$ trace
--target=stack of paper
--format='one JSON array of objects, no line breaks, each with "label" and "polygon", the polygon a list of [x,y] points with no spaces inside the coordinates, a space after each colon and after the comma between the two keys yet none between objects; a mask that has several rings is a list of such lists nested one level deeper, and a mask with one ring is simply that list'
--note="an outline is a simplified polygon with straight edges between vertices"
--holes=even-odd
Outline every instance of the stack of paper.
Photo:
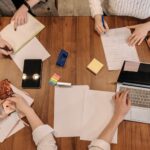
[{"label": "stack of paper", "polygon": [[21,26],[18,26],[17,30],[15,32],[14,27],[14,23],[12,22],[5,27],[0,33],[1,37],[7,41],[13,48],[14,52],[17,52],[19,50],[39,33],[45,26],[41,23],[35,18],[29,14],[28,15],[28,22],[25,24]]},{"label": "stack of paper", "polygon": [[[112,101],[112,96],[115,94],[111,92],[97,91],[89,90],[89,86],[72,86],[71,88],[57,87],[55,87],[55,98],[54,119],[54,124],[55,136],[58,137],[80,137],[81,140],[89,140],[89,141],[93,140],[99,136],[102,131],[107,125],[111,119],[114,111],[114,107]],[[117,143],[117,130],[116,133],[113,139],[112,143]]]},{"label": "stack of paper", "polygon": [[[0,142],[3,142],[5,139],[14,134],[23,128],[24,128],[24,126],[23,122],[21,122],[19,117],[17,113],[15,113],[17,112],[13,113],[5,119],[0,121]],[[26,101],[30,106],[33,102],[33,99],[28,95],[14,86],[12,84],[11,87],[14,92],[15,93],[22,96]]]},{"label": "stack of paper", "polygon": [[80,136],[81,128],[82,115],[84,104],[84,98],[87,90],[89,90],[89,87],[87,86],[73,86],[72,88],[68,88],[58,87],[55,88],[55,103],[54,108],[55,112],[54,123],[54,128],[56,137],[69,137]]},{"label": "stack of paper", "polygon": [[137,52],[135,47],[132,47],[128,45],[127,40],[131,34],[131,32],[128,28],[124,27],[125,28],[112,29],[108,31],[108,33],[101,35],[101,38],[104,50],[107,63],[108,67],[108,70],[120,70],[122,66],[124,61],[134,61],[139,62],[139,60]]}]

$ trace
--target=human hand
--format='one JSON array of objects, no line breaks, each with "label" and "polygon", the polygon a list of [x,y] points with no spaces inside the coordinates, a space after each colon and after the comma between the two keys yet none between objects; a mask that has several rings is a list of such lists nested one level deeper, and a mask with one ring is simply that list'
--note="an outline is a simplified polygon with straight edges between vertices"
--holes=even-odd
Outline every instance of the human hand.
[{"label": "human hand", "polygon": [[95,29],[97,32],[99,34],[107,32],[109,29],[108,25],[106,21],[104,21],[105,29],[102,22],[102,16],[100,15],[96,15],[95,18]]},{"label": "human hand", "polygon": [[127,28],[131,29],[135,29],[131,36],[128,38],[128,44],[131,46],[133,46],[137,44],[140,45],[143,41],[148,33],[150,29],[150,22],[146,22],[148,23],[145,23],[137,25],[130,26]]},{"label": "human hand", "polygon": [[16,12],[12,18],[11,21],[14,21],[14,30],[17,30],[17,27],[21,25],[25,25],[23,24],[27,23],[27,16],[28,8],[24,5],[22,5]]},{"label": "human hand", "polygon": [[0,54],[3,55],[7,56],[13,53],[13,49],[9,43],[3,39],[2,38],[1,36],[0,38]]},{"label": "human hand", "polygon": [[148,47],[150,48],[150,36],[146,39]]},{"label": "human hand", "polygon": [[13,97],[8,98],[7,100],[8,100],[15,104],[17,110],[18,110],[24,114],[26,115],[27,112],[28,114],[28,112],[31,108],[24,99],[24,98],[19,95],[15,94],[14,93]]},{"label": "human hand", "polygon": [[130,109],[131,105],[131,102],[128,96],[129,91],[126,90],[126,91],[119,92],[114,95],[113,98],[113,99],[115,103],[115,109],[114,116],[119,119],[120,123],[124,118],[126,114],[127,114]]}]

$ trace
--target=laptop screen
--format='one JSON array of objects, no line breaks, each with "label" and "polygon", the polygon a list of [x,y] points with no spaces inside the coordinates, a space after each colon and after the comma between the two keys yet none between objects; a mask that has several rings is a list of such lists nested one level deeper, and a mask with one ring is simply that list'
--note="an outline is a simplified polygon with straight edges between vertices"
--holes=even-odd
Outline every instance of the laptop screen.
[{"label": "laptop screen", "polygon": [[150,86],[150,64],[141,63],[137,62],[125,61],[122,68],[118,79],[118,83],[123,83],[136,84],[141,85]]}]

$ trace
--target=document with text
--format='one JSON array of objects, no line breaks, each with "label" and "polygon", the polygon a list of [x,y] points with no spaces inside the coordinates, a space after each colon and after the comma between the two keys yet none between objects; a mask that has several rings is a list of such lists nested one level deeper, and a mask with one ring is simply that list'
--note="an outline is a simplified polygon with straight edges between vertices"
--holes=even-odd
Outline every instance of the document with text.
[{"label": "document with text", "polygon": [[130,29],[123,27],[124,28],[111,29],[106,33],[102,35],[101,34],[101,38],[105,55],[107,63],[108,69],[109,70],[120,70],[122,66],[124,61],[134,61],[139,62],[139,59],[136,48],[128,45],[127,40],[131,33]]}]

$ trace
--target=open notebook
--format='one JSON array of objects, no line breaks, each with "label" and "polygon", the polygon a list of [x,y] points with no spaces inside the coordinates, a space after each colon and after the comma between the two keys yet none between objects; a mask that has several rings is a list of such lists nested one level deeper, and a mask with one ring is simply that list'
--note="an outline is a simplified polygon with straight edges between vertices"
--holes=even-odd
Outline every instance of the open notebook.
[{"label": "open notebook", "polygon": [[26,44],[34,37],[43,29],[44,29],[45,26],[41,23],[35,18],[29,14],[28,15],[28,22],[25,24],[21,26],[18,26],[17,30],[15,32],[14,27],[14,22],[12,22],[5,27],[0,33],[1,37],[5,40],[12,45],[12,46],[14,50],[14,52],[17,52],[19,50]]}]

